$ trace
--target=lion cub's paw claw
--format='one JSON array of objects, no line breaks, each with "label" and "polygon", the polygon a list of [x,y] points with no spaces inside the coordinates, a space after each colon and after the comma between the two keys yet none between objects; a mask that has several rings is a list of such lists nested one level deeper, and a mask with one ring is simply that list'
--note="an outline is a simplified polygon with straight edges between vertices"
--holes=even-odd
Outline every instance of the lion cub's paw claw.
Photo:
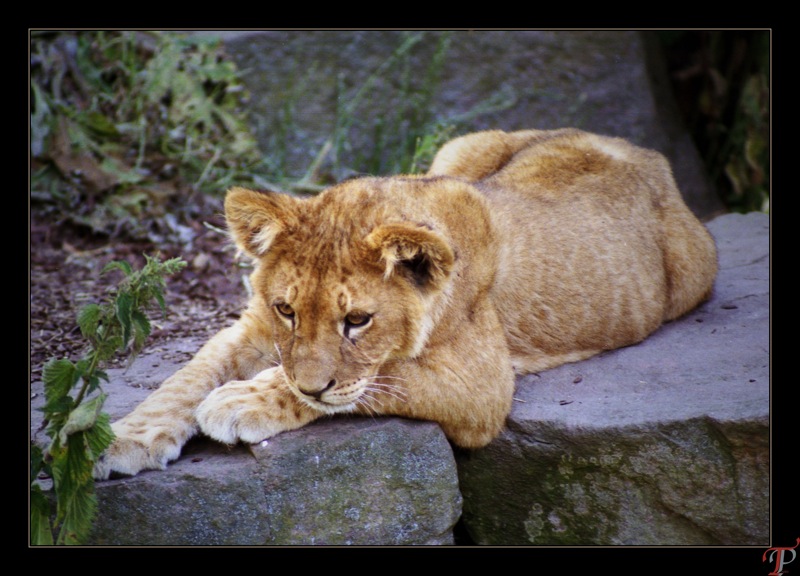
[{"label": "lion cub's paw claw", "polygon": [[93,477],[98,480],[106,480],[118,474],[125,475],[134,475],[144,470],[162,470],[166,468],[167,462],[176,458],[180,452],[180,445],[176,443],[163,443],[159,445],[148,447],[144,442],[130,437],[118,436],[112,444],[96,462],[93,469]]}]

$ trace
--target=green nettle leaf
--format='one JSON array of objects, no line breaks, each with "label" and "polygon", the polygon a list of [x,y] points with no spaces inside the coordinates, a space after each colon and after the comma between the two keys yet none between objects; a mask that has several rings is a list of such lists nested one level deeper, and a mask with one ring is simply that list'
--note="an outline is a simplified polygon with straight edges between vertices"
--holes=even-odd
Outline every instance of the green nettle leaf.
[{"label": "green nettle leaf", "polygon": [[92,461],[96,461],[99,457],[111,444],[115,437],[110,424],[110,416],[106,413],[99,413],[95,422],[94,426],[85,432],[85,440],[92,457]]},{"label": "green nettle leaf", "polygon": [[59,440],[62,445],[66,445],[68,436],[77,432],[87,430],[92,427],[95,423],[106,397],[106,394],[101,394],[96,397],[82,403],[71,412],[67,420],[59,432]]},{"label": "green nettle leaf", "polygon": [[84,435],[81,431],[69,437],[64,457],[59,458],[59,472],[57,476],[55,461],[53,467],[54,479],[59,478],[56,490],[58,500],[57,507],[57,518],[60,522],[60,529],[56,544],[74,545],[83,543],[90,533],[97,506],[92,475],[93,463],[86,448]]},{"label": "green nettle leaf", "polygon": [[96,338],[97,329],[102,315],[102,311],[99,305],[92,303],[81,308],[77,318],[77,322],[83,336],[92,340]]},{"label": "green nettle leaf", "polygon": [[126,276],[130,276],[133,271],[131,266],[128,262],[124,261],[112,261],[107,264],[102,270],[101,274],[104,274],[112,270],[121,270]]},{"label": "green nettle leaf", "polygon": [[153,296],[156,300],[157,301],[162,312],[164,315],[166,312],[166,305],[165,300],[161,291],[160,290],[156,290],[153,295]]},{"label": "green nettle leaf", "polygon": [[30,475],[32,482],[36,477],[44,467],[44,459],[41,448],[35,444],[30,447]]},{"label": "green nettle leaf", "polygon": [[90,373],[85,378],[86,390],[85,392],[87,395],[92,393],[99,388],[100,384],[100,380],[96,373]]},{"label": "green nettle leaf", "polygon": [[46,497],[39,486],[34,485],[31,489],[30,498],[30,531],[31,543],[34,545],[53,545],[53,540],[50,522],[50,506]]},{"label": "green nettle leaf", "polygon": [[92,374],[87,375],[86,379],[87,385],[86,393],[87,395],[92,393],[99,388],[102,380],[108,382],[109,380],[107,373],[101,370],[95,369]]},{"label": "green nettle leaf", "polygon": [[134,302],[131,294],[127,292],[120,292],[117,297],[116,302],[116,316],[122,327],[123,332],[122,339],[123,346],[127,345],[130,339],[131,329],[131,322],[132,310]]},{"label": "green nettle leaf", "polygon": [[125,343],[122,341],[122,337],[119,335],[110,335],[100,344],[98,346],[96,353],[101,360],[106,360],[112,357],[116,351],[124,347]]},{"label": "green nettle leaf", "polygon": [[176,257],[168,260],[163,263],[163,267],[167,274],[172,274],[177,272],[183,269],[187,264],[182,258]]},{"label": "green nettle leaf", "polygon": [[75,365],[70,360],[64,359],[52,359],[43,366],[42,377],[45,389],[45,396],[48,403],[60,400],[66,396],[79,379],[79,375]]},{"label": "green nettle leaf", "polygon": [[45,406],[42,409],[50,424],[47,430],[48,436],[53,437],[52,430],[56,430],[65,421],[68,414],[74,405],[74,401],[71,396],[58,397],[46,402]]},{"label": "green nettle leaf", "polygon": [[139,310],[135,310],[132,315],[134,346],[134,350],[140,350],[151,331],[151,325],[149,320],[146,315]]},{"label": "green nettle leaf", "polygon": [[76,376],[77,376],[76,380],[80,378],[85,378],[89,373],[92,368],[93,363],[92,360],[92,355],[90,352],[88,355],[75,363]]}]

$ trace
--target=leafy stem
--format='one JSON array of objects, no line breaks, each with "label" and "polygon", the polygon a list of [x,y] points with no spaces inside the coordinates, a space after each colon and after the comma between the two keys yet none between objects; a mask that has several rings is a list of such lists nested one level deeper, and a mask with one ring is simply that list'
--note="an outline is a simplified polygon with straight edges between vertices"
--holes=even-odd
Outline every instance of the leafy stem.
[{"label": "leafy stem", "polygon": [[[146,264],[139,270],[135,270],[125,261],[111,262],[102,272],[119,269],[125,276],[104,304],[87,304],[78,313],[77,322],[82,334],[89,342],[89,349],[81,360],[75,363],[65,358],[48,360],[43,369],[45,400],[44,413],[50,444],[44,451],[37,445],[31,445],[31,543],[36,544],[81,544],[88,538],[97,506],[94,490],[93,470],[96,461],[114,439],[108,415],[101,412],[106,396],[102,392],[92,395],[99,387],[101,379],[109,380],[100,366],[120,351],[128,351],[132,359],[141,349],[152,328],[144,311],[153,299],[157,301],[163,315],[166,311],[163,294],[166,276],[177,272],[187,264],[179,258],[164,261],[146,256]],[[50,501],[37,481],[41,474],[51,477],[56,504],[55,519],[51,526]],[[69,393],[82,380],[77,396],[73,399]]]}]

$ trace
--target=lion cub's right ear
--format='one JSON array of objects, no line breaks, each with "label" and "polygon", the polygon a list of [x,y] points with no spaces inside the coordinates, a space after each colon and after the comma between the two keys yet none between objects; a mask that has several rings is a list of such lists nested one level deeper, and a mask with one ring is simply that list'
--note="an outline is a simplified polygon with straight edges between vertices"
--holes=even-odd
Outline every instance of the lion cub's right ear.
[{"label": "lion cub's right ear", "polygon": [[398,268],[403,270],[419,287],[442,289],[450,276],[455,260],[455,255],[448,241],[440,234],[424,226],[410,223],[395,223],[378,226],[367,236],[366,243],[369,248],[380,251],[380,259],[385,265],[385,277],[389,279]]},{"label": "lion cub's right ear", "polygon": [[229,190],[225,199],[225,214],[228,228],[237,246],[253,257],[261,257],[267,252],[279,233],[292,227],[295,216],[294,206],[297,201],[289,195],[273,192],[258,192],[240,187],[234,187]]}]

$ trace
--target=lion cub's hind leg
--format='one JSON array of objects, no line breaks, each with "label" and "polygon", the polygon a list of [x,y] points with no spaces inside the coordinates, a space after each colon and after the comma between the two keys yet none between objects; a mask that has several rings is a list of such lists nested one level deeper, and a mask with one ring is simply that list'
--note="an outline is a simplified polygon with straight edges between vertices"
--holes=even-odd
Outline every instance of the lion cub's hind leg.
[{"label": "lion cub's hind leg", "polygon": [[663,235],[662,245],[664,270],[668,288],[668,295],[663,320],[668,321],[679,317],[710,297],[718,269],[716,246],[712,236],[686,205],[674,180],[667,160],[659,154],[651,151],[643,151],[639,153],[648,160],[652,180],[651,191],[654,196]]},{"label": "lion cub's hind leg", "polygon": [[526,351],[526,355],[512,355],[511,361],[515,374],[524,374],[537,373],[567,363],[576,362],[587,359],[604,351],[598,347],[597,349],[579,350],[571,352],[561,353],[548,353],[533,349]]},{"label": "lion cub's hind leg", "polygon": [[[665,321],[676,319],[710,297],[718,268],[716,247],[713,239],[706,229],[697,221],[689,217],[687,208],[678,205],[671,208],[672,214],[666,215],[664,219],[665,236],[664,251],[664,264],[670,287],[667,306],[664,317]],[[684,211],[685,217],[677,216]]]},{"label": "lion cub's hind leg", "polygon": [[251,380],[235,381],[226,384],[210,393],[197,409],[195,414],[201,431],[215,440],[229,444],[238,442],[255,443],[284,431],[299,428],[318,418],[321,414],[302,403],[289,389],[282,366],[278,366],[261,372]]}]

